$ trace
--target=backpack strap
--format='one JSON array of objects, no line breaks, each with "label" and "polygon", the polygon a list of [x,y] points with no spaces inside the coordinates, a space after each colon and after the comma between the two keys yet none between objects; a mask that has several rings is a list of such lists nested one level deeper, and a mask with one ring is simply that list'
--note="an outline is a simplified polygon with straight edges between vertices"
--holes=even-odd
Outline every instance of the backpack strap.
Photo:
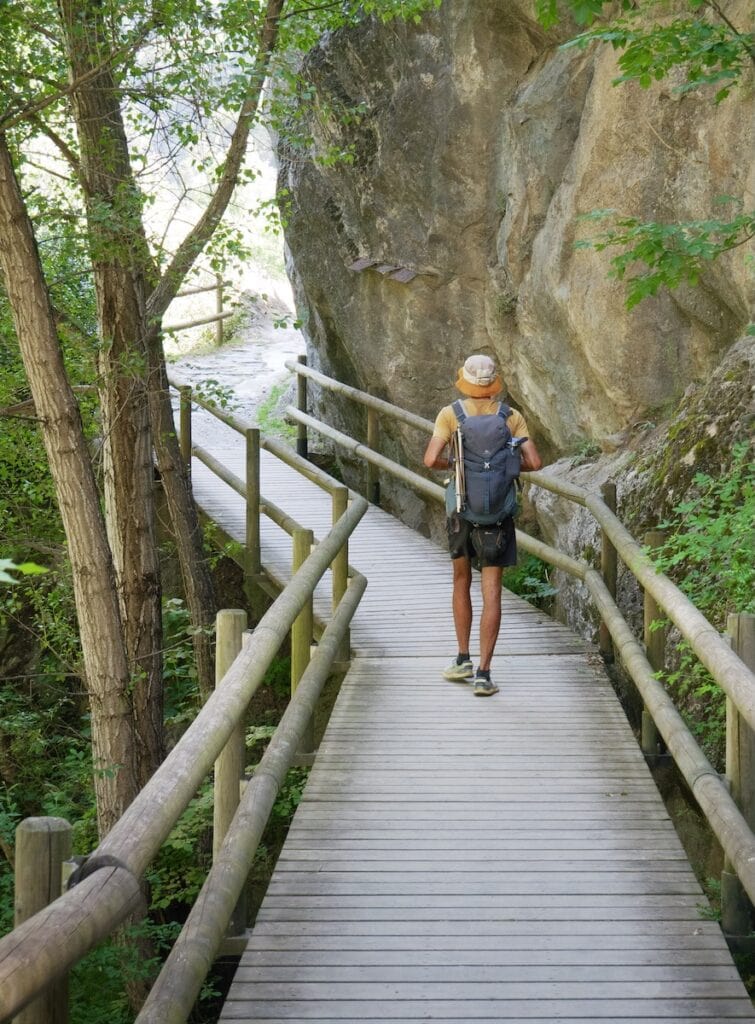
[{"label": "backpack strap", "polygon": [[463,404],[461,400],[455,400],[452,405],[452,409],[459,425],[460,427],[468,417],[463,407]]},{"label": "backpack strap", "polygon": [[512,411],[510,407],[504,403],[500,402],[497,413],[498,416],[505,420],[510,416]]}]

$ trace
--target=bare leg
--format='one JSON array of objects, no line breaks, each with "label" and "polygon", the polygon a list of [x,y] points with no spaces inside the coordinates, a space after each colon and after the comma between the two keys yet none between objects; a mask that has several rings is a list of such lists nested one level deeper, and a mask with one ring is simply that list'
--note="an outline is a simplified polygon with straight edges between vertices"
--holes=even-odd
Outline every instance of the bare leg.
[{"label": "bare leg", "polygon": [[472,574],[470,560],[464,557],[452,559],[453,575],[453,591],[452,608],[459,653],[469,652],[469,648],[472,620],[472,608],[470,592]]},{"label": "bare leg", "polygon": [[[502,567],[482,567],[481,574],[481,584],[483,607],[480,625],[480,655],[479,668],[483,670],[489,670],[500,627],[501,617],[501,599]],[[470,626],[471,624],[471,607],[470,609]]]}]

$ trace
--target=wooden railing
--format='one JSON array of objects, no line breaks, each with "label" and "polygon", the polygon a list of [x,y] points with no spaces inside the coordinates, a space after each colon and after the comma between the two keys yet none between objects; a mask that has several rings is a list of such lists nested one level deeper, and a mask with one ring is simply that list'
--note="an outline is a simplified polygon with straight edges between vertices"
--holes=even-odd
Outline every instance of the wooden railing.
[{"label": "wooden railing", "polygon": [[223,344],[224,336],[224,321],[233,315],[233,310],[224,309],[225,288],[231,284],[222,274],[212,272],[212,283],[201,285],[189,285],[177,293],[176,300],[195,295],[213,292],[215,296],[215,312],[201,317],[169,324],[162,324],[163,333],[169,334],[178,333],[196,327],[215,323],[215,342],[218,347]]},{"label": "wooden railing", "polygon": [[[703,812],[751,901],[755,904],[755,836],[752,831],[755,803],[755,764],[748,758],[738,771],[735,756],[726,755],[732,778],[722,778],[705,756],[657,676],[659,668],[656,636],[654,663],[649,660],[650,631],[646,631],[645,646],[636,639],[615,602],[616,559],[618,555],[645,591],[647,622],[664,615],[677,626],[690,647],[728,697],[728,747],[733,749],[736,735],[746,734],[746,744],[755,751],[755,672],[668,577],[657,570],[646,550],[634,539],[615,514],[615,490],[608,489],[604,498],[543,471],[521,474],[524,480],[587,508],[601,527],[603,539],[602,574],[588,564],[517,530],[517,543],[526,551],[583,582],[599,614],[606,634],[644,701],[647,719],[654,723]],[[378,414],[422,431],[426,443],[435,425],[430,421],[317,372],[301,359],[285,363],[303,381],[310,380],[367,408],[369,442],[360,442],[307,413],[307,388],[299,386],[297,406],[289,406],[285,413],[300,426],[299,443],[306,449],[308,428],[315,431],[366,463],[370,470],[365,487],[380,493],[375,471],[384,471],[434,501],[444,502],[444,488],[376,451],[380,436]],[[731,629],[737,649],[753,663],[755,616],[738,616]],[[645,754],[653,755],[652,729],[645,729]],[[747,821],[730,792],[730,785],[752,817]]]},{"label": "wooden railing", "polygon": [[[348,491],[279,443],[261,437],[256,429],[240,421],[236,425],[247,438],[247,483],[221,475],[247,499],[247,540],[243,561],[249,572],[260,574],[259,514],[266,514],[294,536],[293,576],[251,633],[244,635],[238,613],[220,613],[218,627],[230,615],[231,637],[219,637],[218,651],[220,683],[166,760],[104,839],[72,877],[73,886],[0,940],[0,1021],[6,1021],[32,1001],[127,919],[146,914],[141,886],[144,874],[214,764],[216,789],[214,861],[203,888],[137,1020],[141,1024],[182,1024],[188,1017],[232,919],[272,806],[286,773],[308,737],[315,706],[327,678],[342,666],[350,622],[366,586],[365,578],[348,567],[348,539],[368,507],[365,499]],[[259,494],[259,448],[272,451],[327,489],[333,495],[333,526],[315,546],[312,534]],[[288,633],[292,640],[292,698],[258,766],[239,799],[243,758],[243,727],[247,706]],[[314,589],[329,568],[333,578],[333,612],[311,657]],[[57,836],[59,819],[31,819],[31,840],[37,833],[49,854],[50,836]],[[66,1020],[59,1007],[48,1001],[54,1016],[34,1019]],[[215,460],[199,448],[193,453],[212,467]],[[67,848],[63,829],[59,849]]]}]

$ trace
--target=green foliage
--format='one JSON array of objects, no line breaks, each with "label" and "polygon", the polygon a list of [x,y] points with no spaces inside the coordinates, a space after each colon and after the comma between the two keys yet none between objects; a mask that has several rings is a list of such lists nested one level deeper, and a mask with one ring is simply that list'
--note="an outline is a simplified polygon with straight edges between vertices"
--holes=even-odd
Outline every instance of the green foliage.
[{"label": "green foliage", "polygon": [[670,532],[670,537],[653,558],[661,571],[672,573],[682,570],[682,587],[695,604],[720,628],[724,628],[727,612],[755,612],[755,465],[752,448],[748,440],[733,444],[731,468],[718,479],[702,472],[693,478],[693,493],[675,507],[674,514],[659,527]]},{"label": "green foliage", "polygon": [[[614,85],[636,82],[644,89],[676,72],[684,73],[684,81],[677,89],[682,92],[715,85],[714,103],[721,103],[741,80],[755,60],[755,34],[741,31],[734,25],[716,0],[685,0],[686,13],[670,16],[666,0],[621,0],[620,15],[606,24],[591,27],[602,15],[608,0],[566,0],[566,6],[576,22],[589,28],[563,45],[584,47],[593,42],[609,43],[619,54],[618,61],[622,74],[613,81]],[[755,212],[744,212],[728,220],[714,219],[674,224],[652,222],[599,210],[587,215],[587,220],[613,216],[616,226],[596,238],[575,243],[577,248],[593,248],[598,251],[617,246],[624,251],[612,258],[610,276],[627,282],[627,309],[664,288],[673,289],[684,283],[695,287],[707,263],[747,242],[755,233]],[[558,0],[536,0],[536,12],[541,23],[548,29],[560,21]],[[720,201],[731,201],[731,197],[721,197]]]},{"label": "green foliage", "polygon": [[[575,248],[593,248],[598,251],[617,246],[624,250],[611,259],[610,277],[627,281],[627,308],[631,309],[648,296],[655,295],[661,287],[673,289],[682,284],[697,285],[707,263],[747,242],[755,235],[755,212],[742,214],[728,221],[712,220],[666,224],[655,222],[642,222],[635,218],[618,216],[615,211],[598,210],[579,218],[588,221],[598,221],[608,217],[614,217],[615,227],[592,239],[575,242]],[[631,273],[638,265],[647,267],[643,272]]]},{"label": "green foliage", "polygon": [[698,909],[699,915],[702,919],[707,920],[721,921],[721,882],[720,878],[709,877],[703,879],[703,888],[709,902],[706,904],[698,904]]},{"label": "green foliage", "polygon": [[[578,25],[591,25],[602,13],[602,9],[609,0],[567,0],[568,10]],[[560,21],[559,0],[536,0],[536,16],[544,28],[552,28]],[[632,6],[627,0],[622,0],[622,9],[627,10]]]},{"label": "green foliage", "polygon": [[[662,547],[649,552],[658,568],[672,577],[703,614],[721,631],[725,628],[727,615],[731,612],[755,613],[755,464],[751,445],[747,441],[733,445],[731,469],[717,479],[701,472],[694,477],[692,493],[675,507],[673,515],[660,526],[669,533]],[[678,665],[661,677],[680,706],[689,726],[715,765],[722,767],[725,726],[725,696],[704,667],[699,663],[686,642],[679,644]]]},{"label": "green foliage", "polygon": [[193,384],[193,396],[210,405],[230,412],[237,407],[234,390],[230,385],[226,385],[213,378],[209,378]]},{"label": "green foliage", "polygon": [[546,608],[550,598],[559,592],[552,586],[549,579],[550,567],[540,559],[533,555],[528,554],[515,566],[505,569],[503,575],[503,584],[508,590],[530,602],[537,607]]},{"label": "green foliage", "polygon": [[262,433],[271,436],[276,436],[292,442],[296,437],[296,427],[284,420],[281,416],[276,413],[283,395],[289,386],[289,381],[273,386],[265,400],[257,407],[256,418]]},{"label": "green foliage", "polygon": [[[663,0],[621,0],[621,15],[606,25],[588,29],[563,45],[584,47],[595,41],[606,42],[621,54],[617,60],[623,74],[614,80],[614,85],[636,80],[643,89],[664,78],[675,69],[684,68],[686,80],[679,90],[686,91],[705,85],[721,85],[715,95],[715,102],[721,102],[741,79],[755,53],[755,34],[738,31],[715,1],[707,0],[686,0],[687,16],[668,17],[668,4]],[[608,0],[567,0],[567,7],[578,25],[590,26],[601,17]],[[536,0],[536,12],[541,24],[548,29],[559,21],[558,0]],[[660,20],[649,23],[649,18],[657,14]]]},{"label": "green foliage", "polygon": [[276,822],[279,829],[287,830],[291,820],[302,798],[304,789],[308,778],[309,769],[305,767],[293,767],[288,772],[271,811],[271,821],[275,827]]},{"label": "green foliage", "polygon": [[11,573],[16,572],[22,575],[36,575],[46,573],[48,569],[31,562],[27,562],[19,564],[15,564],[11,559],[6,559],[0,558],[0,583],[15,584],[19,580]]},{"label": "green foliage", "polygon": [[586,440],[581,443],[572,457],[571,462],[572,466],[577,466],[582,465],[599,456],[601,452],[601,448],[599,444],[592,441]]},{"label": "green foliage", "polygon": [[152,896],[152,907],[177,913],[180,907],[190,907],[195,900],[211,866],[212,839],[213,799],[212,781],[208,779],[202,786],[198,795],[189,805],[169,835],[147,874]]},{"label": "green foliage", "polygon": [[163,605],[163,645],[164,715],[166,728],[184,727],[195,717],[201,705],[192,637],[193,631],[188,610],[180,598],[168,598]]},{"label": "green foliage", "polygon": [[10,870],[4,870],[0,869],[0,935],[5,935],[13,928],[14,918],[14,884],[13,875]]},{"label": "green foliage", "polygon": [[[78,1024],[132,1024],[134,1015],[129,1005],[125,990],[125,983],[151,979],[180,930],[176,923],[158,924],[145,920],[125,930],[126,941],[109,940],[99,946],[72,969],[70,987],[70,1019]],[[140,940],[148,940],[156,952],[155,958],[142,958]]]},{"label": "green foliage", "polygon": [[[687,79],[678,89],[685,92],[706,85],[721,85],[715,95],[715,103],[720,102],[730,94],[732,87],[740,81],[752,57],[755,35],[737,31],[715,5],[702,0],[688,0],[687,6],[690,16],[655,22],[649,28],[645,19],[657,9],[664,19],[663,4],[656,0],[648,0],[637,5],[624,5],[624,16],[616,19],[607,26],[589,29],[564,45],[584,47],[594,41],[606,42],[620,52],[618,62],[623,74],[614,80],[614,85],[636,80],[643,89],[663,79],[674,69],[683,68]],[[589,24],[601,13],[597,10],[591,17],[578,20],[580,24]],[[579,4],[580,9],[602,7],[599,3]],[[712,22],[703,16],[711,13],[715,16]]]}]

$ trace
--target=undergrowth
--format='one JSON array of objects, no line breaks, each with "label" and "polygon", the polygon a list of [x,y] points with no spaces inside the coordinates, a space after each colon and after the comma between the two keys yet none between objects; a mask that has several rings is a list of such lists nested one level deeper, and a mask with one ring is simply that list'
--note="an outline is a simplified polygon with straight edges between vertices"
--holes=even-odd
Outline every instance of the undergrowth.
[{"label": "undergrowth", "polygon": [[263,434],[279,437],[287,441],[295,441],[297,433],[297,427],[286,421],[280,414],[279,407],[282,397],[288,388],[290,382],[286,381],[272,387],[268,396],[257,408],[256,417],[259,427]]},{"label": "undergrowth", "polygon": [[[730,469],[719,477],[700,472],[694,478],[688,495],[659,527],[669,534],[661,547],[649,552],[658,568],[671,577],[696,606],[719,631],[725,631],[728,613],[755,613],[755,466],[750,442],[734,444]],[[725,737],[725,694],[694,654],[685,640],[678,643],[674,666],[660,676],[705,752],[719,770],[723,768]],[[653,627],[660,628],[668,623],[658,621]]]},{"label": "undergrowth", "polygon": [[503,570],[503,584],[506,589],[523,598],[535,606],[546,611],[550,608],[550,600],[557,592],[550,582],[550,568],[547,563],[533,555],[528,555],[515,566]]}]

